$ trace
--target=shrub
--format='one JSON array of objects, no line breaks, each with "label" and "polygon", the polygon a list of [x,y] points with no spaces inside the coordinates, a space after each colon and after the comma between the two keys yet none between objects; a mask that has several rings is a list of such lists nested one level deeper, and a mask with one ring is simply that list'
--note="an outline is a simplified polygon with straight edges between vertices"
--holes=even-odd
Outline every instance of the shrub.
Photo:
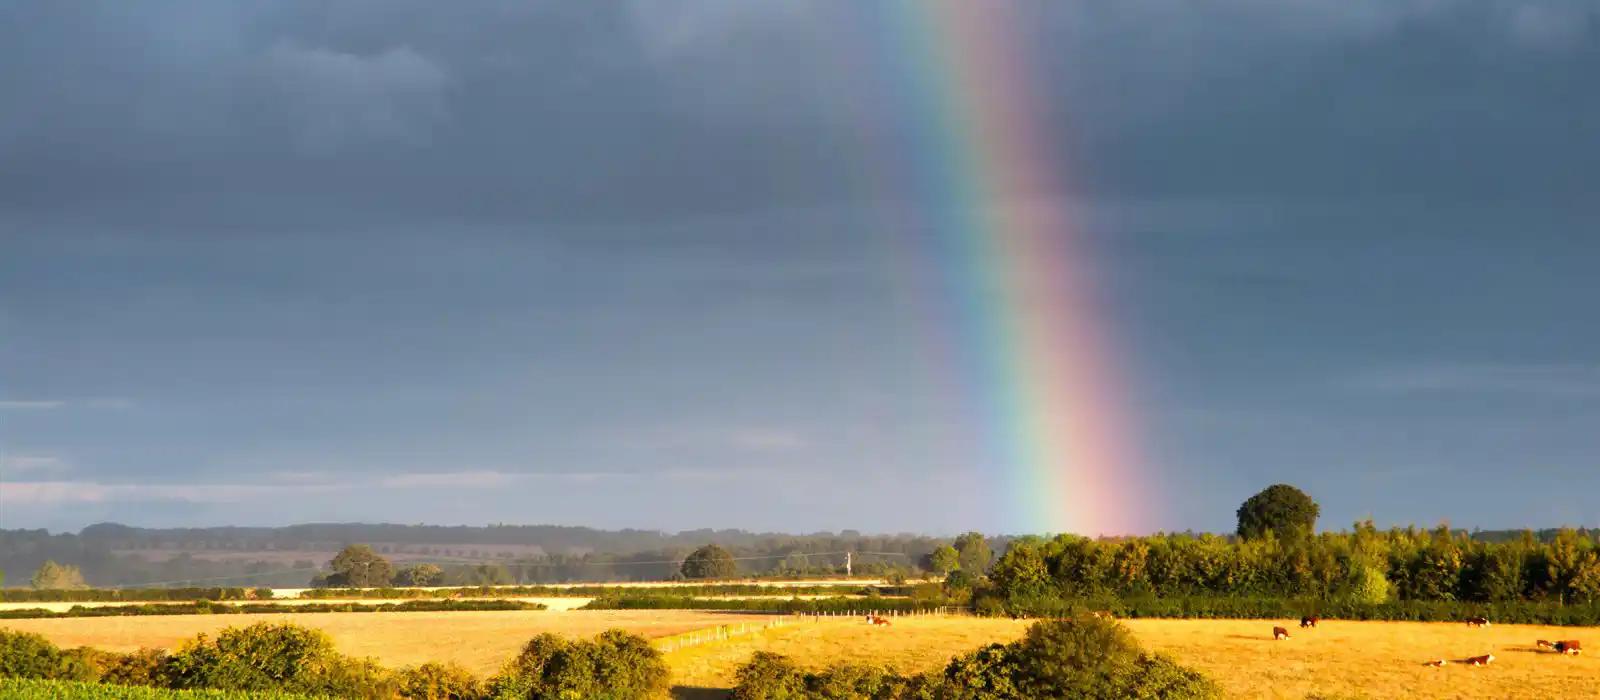
[{"label": "shrub", "polygon": [[258,623],[247,627],[224,629],[213,642],[202,634],[184,645],[163,667],[161,675],[167,686],[179,689],[199,688],[252,691],[278,691],[325,694],[356,698],[383,697],[391,694],[392,688],[385,671],[369,661],[349,659],[336,653],[330,638],[323,632],[286,623]]},{"label": "shrub", "polygon": [[10,700],[265,700],[330,700],[305,695],[281,693],[213,691],[180,691],[164,689],[131,687],[78,682],[5,679],[0,681],[0,696]]},{"label": "shrub", "polygon": [[396,673],[397,692],[400,697],[415,700],[477,700],[485,695],[483,684],[470,672],[458,665],[429,662],[416,667],[408,667]]},{"label": "shrub", "polygon": [[96,675],[93,668],[84,660],[83,655],[64,652],[42,635],[0,629],[0,678],[15,678],[76,681],[93,681]]},{"label": "shrub", "polygon": [[160,686],[162,681],[162,671],[168,659],[166,651],[162,649],[145,648],[132,653],[116,654],[101,671],[100,679],[102,683],[124,686]]},{"label": "shrub", "polygon": [[570,698],[601,698],[609,700],[628,700],[660,697],[667,691],[669,671],[660,653],[645,638],[619,630],[607,630],[590,641],[570,642],[548,632],[533,638],[490,684],[490,696],[496,700],[551,700]]},{"label": "shrub", "polygon": [[1391,586],[1382,570],[1370,564],[1361,564],[1352,569],[1346,598],[1353,603],[1375,605],[1389,601],[1391,594]]},{"label": "shrub", "polygon": [[807,676],[806,686],[811,697],[827,700],[894,700],[906,685],[906,680],[885,667],[847,664],[835,666],[822,673]]},{"label": "shrub", "polygon": [[764,651],[757,651],[752,655],[751,660],[739,668],[736,674],[736,683],[732,693],[732,700],[798,700],[806,697],[806,677],[787,656]]}]

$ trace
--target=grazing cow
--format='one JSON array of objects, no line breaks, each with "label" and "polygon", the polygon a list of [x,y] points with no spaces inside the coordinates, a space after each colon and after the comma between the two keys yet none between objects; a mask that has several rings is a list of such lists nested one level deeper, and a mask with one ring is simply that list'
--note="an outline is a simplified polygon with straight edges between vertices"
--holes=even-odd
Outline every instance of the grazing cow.
[{"label": "grazing cow", "polygon": [[1564,654],[1569,654],[1575,656],[1579,655],[1582,651],[1581,644],[1578,640],[1563,640],[1557,642],[1553,645],[1553,649],[1558,652]]},{"label": "grazing cow", "polygon": [[1470,627],[1481,628],[1490,626],[1490,622],[1484,617],[1477,617],[1467,620],[1466,624]]},{"label": "grazing cow", "polygon": [[1273,635],[1274,639],[1279,641],[1288,639],[1290,637],[1287,629],[1283,627],[1273,627]]},{"label": "grazing cow", "polygon": [[1481,656],[1471,657],[1465,660],[1466,665],[1479,666],[1485,666],[1491,663],[1495,658],[1492,653]]},{"label": "grazing cow", "polygon": [[1441,667],[1449,664],[1449,661],[1446,659],[1439,659],[1425,663],[1425,666]]},{"label": "grazing cow", "polygon": [[1300,627],[1303,628],[1316,628],[1320,619],[1318,616],[1305,616],[1301,618]]}]

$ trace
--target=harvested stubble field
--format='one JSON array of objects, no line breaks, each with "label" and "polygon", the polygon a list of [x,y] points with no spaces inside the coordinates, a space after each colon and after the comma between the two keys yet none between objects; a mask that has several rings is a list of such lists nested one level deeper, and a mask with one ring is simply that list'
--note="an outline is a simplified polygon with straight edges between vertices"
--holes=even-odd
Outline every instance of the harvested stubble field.
[{"label": "harvested stubble field", "polygon": [[[1600,629],[1504,626],[1473,630],[1459,624],[1324,621],[1319,629],[1301,631],[1296,624],[1278,623],[1291,628],[1291,639],[1278,643],[1271,640],[1272,621],[1186,620],[1126,620],[1127,625],[1148,649],[1166,652],[1214,677],[1236,698],[1293,698],[1340,696],[1380,699],[1423,698],[1475,700],[1600,698],[1600,657],[1563,657],[1534,648],[1536,639],[1600,638]],[[1023,635],[1029,622],[1000,619],[927,617],[898,619],[886,630],[859,623],[838,622],[780,628],[723,643],[669,653],[675,684],[703,688],[730,688],[736,670],[756,649],[786,654],[805,667],[818,668],[844,662],[884,664],[909,673],[942,667],[949,658],[987,643],[1011,641]],[[1489,653],[1497,657],[1490,667],[1427,667],[1422,664],[1437,658],[1457,659]]]},{"label": "harvested stubble field", "polygon": [[547,611],[437,612],[366,614],[336,613],[79,618],[0,621],[0,627],[40,633],[61,647],[91,646],[116,651],[132,651],[144,647],[172,648],[200,633],[214,634],[224,628],[264,622],[284,622],[322,629],[333,638],[340,652],[355,656],[372,656],[385,666],[398,667],[432,661],[454,661],[483,676],[494,673],[532,637],[545,631],[575,638],[587,638],[611,628],[620,628],[652,638],[727,624],[759,622],[766,618],[759,616],[678,610],[551,612]]}]

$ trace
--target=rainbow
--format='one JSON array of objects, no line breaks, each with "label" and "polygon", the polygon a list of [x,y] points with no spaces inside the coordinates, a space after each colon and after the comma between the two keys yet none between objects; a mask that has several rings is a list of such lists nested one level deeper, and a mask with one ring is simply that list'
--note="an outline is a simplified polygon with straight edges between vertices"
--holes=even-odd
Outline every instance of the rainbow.
[{"label": "rainbow", "polygon": [[854,46],[872,48],[860,61],[875,89],[866,98],[882,104],[889,116],[874,134],[874,182],[916,202],[919,220],[904,235],[917,238],[904,244],[934,270],[944,292],[937,325],[949,330],[964,390],[972,399],[982,433],[984,476],[998,475],[1000,491],[991,503],[1011,532],[1113,534],[1133,532],[1151,505],[1140,489],[1138,461],[1127,425],[1119,367],[1089,279],[1091,263],[1067,204],[1063,165],[1050,159],[1053,143],[1035,119],[1042,113],[1019,50],[1028,45],[1010,3],[963,0],[891,0],[859,4],[839,18],[854,34]]}]

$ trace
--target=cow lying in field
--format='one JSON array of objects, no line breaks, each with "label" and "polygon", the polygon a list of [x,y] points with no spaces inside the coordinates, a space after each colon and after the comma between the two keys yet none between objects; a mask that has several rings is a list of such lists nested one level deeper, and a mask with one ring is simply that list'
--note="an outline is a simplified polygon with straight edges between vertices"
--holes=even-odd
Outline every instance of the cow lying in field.
[{"label": "cow lying in field", "polygon": [[1273,627],[1273,634],[1274,640],[1280,641],[1289,639],[1289,634],[1287,629],[1283,627]]},{"label": "cow lying in field", "polygon": [[1471,657],[1465,660],[1464,663],[1473,666],[1485,666],[1491,663],[1495,658],[1492,653],[1481,656]]},{"label": "cow lying in field", "polygon": [[1576,656],[1582,653],[1581,643],[1577,640],[1562,640],[1554,643],[1551,647],[1555,652]]},{"label": "cow lying in field", "polygon": [[1301,618],[1300,627],[1303,628],[1316,628],[1320,619],[1318,616],[1305,616]]},{"label": "cow lying in field", "polygon": [[890,620],[874,615],[868,615],[866,619],[869,625],[887,627],[891,626]]},{"label": "cow lying in field", "polygon": [[1440,659],[1428,662],[1423,665],[1427,666],[1440,667],[1448,665],[1449,661],[1446,659]]},{"label": "cow lying in field", "polygon": [[1466,624],[1470,627],[1482,628],[1490,626],[1490,622],[1484,617],[1477,617],[1466,620]]}]

